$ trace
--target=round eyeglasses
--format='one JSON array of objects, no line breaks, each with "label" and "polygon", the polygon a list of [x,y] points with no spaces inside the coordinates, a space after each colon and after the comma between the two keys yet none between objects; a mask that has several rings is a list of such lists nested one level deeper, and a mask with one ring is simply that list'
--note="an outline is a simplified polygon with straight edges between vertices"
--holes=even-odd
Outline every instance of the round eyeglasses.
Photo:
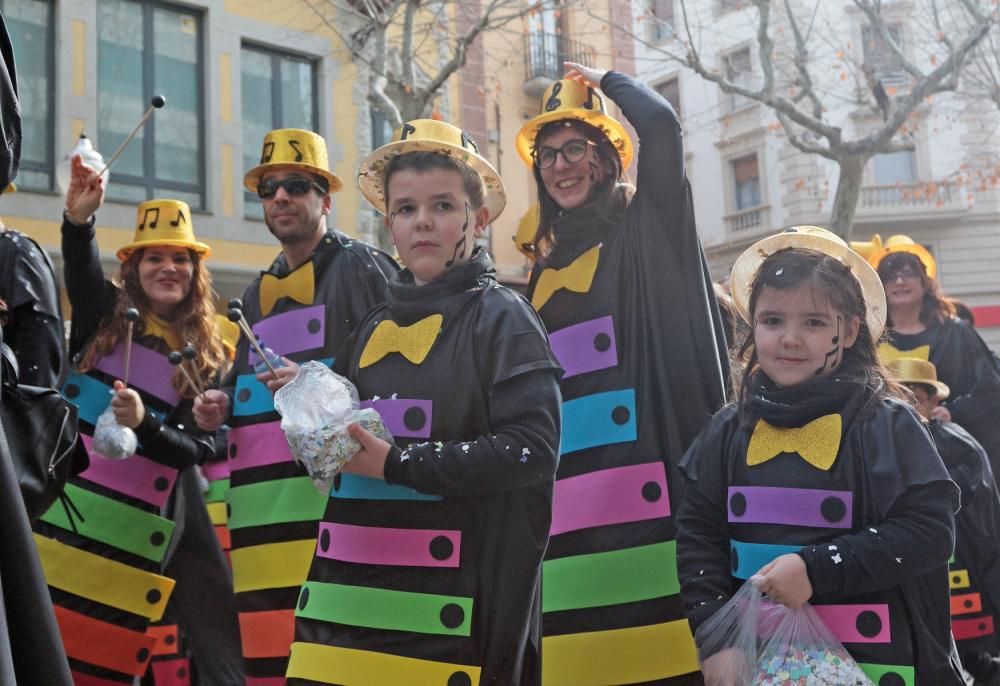
[{"label": "round eyeglasses", "polygon": [[585,139],[571,139],[558,148],[543,145],[536,148],[532,153],[534,164],[542,170],[551,167],[556,163],[557,156],[561,154],[568,164],[573,164],[582,160],[586,155],[588,146],[597,146],[592,141]]}]

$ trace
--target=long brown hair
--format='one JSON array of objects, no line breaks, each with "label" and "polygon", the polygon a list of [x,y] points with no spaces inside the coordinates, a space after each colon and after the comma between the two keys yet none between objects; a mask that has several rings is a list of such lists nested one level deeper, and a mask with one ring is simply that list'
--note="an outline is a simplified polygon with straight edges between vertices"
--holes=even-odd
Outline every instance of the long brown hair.
[{"label": "long brown hair", "polygon": [[[594,202],[596,211],[607,221],[617,223],[626,208],[633,189],[625,177],[619,153],[607,137],[597,128],[587,123],[575,120],[563,119],[543,125],[535,137],[535,147],[546,137],[556,131],[568,127],[595,144],[598,158],[612,173],[593,188],[588,202]],[[533,253],[538,258],[544,259],[554,246],[553,223],[563,211],[547,191],[539,167],[533,163],[532,168],[537,188],[539,213],[537,230],[533,243]]]},{"label": "long brown hair", "polygon": [[[923,263],[916,255],[903,252],[889,254],[878,264],[878,273],[884,284],[891,277],[906,266],[912,267],[920,276],[923,292],[923,297],[919,317],[922,324],[928,328],[942,325],[945,321],[956,318],[957,314],[954,304],[944,295],[936,279],[929,276]],[[891,307],[887,316],[887,325],[892,327],[891,312]]]},{"label": "long brown hair", "polygon": [[[860,379],[869,393],[868,403],[888,397],[895,397],[909,401],[910,396],[902,386],[895,382],[879,357],[876,340],[868,327],[866,318],[867,308],[859,282],[852,276],[850,268],[835,258],[815,250],[800,248],[787,248],[772,254],[764,260],[753,279],[748,308],[752,318],[760,296],[765,287],[781,290],[791,290],[810,286],[818,296],[826,298],[830,306],[848,318],[857,317],[860,323],[857,339],[850,348],[845,349],[839,372]],[[760,370],[755,339],[755,327],[751,321],[750,331],[740,350],[740,355],[746,362],[741,381],[739,395],[740,409],[747,408],[754,375]]]},{"label": "long brown hair", "polygon": [[[186,364],[189,372],[194,368],[196,377],[203,387],[214,384],[226,365],[226,357],[221,337],[217,329],[215,307],[210,273],[197,253],[189,249],[192,265],[191,287],[186,297],[176,306],[170,324],[181,340],[194,346],[198,352],[194,365]],[[136,249],[121,265],[118,279],[120,287],[113,311],[102,320],[96,335],[84,354],[79,369],[85,371],[91,369],[99,358],[109,354],[119,342],[127,337],[127,322],[124,311],[134,306],[141,315],[134,332],[136,339],[145,333],[146,319],[152,312],[151,303],[141,287],[138,274],[138,267],[145,249]],[[172,373],[172,386],[183,398],[193,398],[196,393],[179,367]],[[162,353],[169,353],[168,346],[165,342],[157,346]]]}]

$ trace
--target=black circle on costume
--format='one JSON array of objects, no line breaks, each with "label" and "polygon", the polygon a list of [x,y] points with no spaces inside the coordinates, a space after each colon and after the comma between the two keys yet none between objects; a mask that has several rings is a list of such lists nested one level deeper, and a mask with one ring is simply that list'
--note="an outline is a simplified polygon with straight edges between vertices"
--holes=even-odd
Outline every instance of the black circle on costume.
[{"label": "black circle on costume", "polygon": [[731,570],[734,575],[739,567],[739,557],[737,549],[735,547],[731,547]]},{"label": "black circle on costume", "polygon": [[856,628],[861,635],[867,638],[872,638],[878,635],[882,630],[882,621],[878,614],[869,610],[859,613],[856,619]]},{"label": "black circle on costume", "polygon": [[952,577],[952,583],[956,585],[957,585],[961,583],[961,577],[958,575],[956,575]]},{"label": "black circle on costume", "polygon": [[327,552],[329,548],[330,544],[330,533],[328,529],[324,529],[321,533],[320,538],[320,547],[323,552]]},{"label": "black circle on costume", "polygon": [[149,604],[154,604],[158,603],[162,599],[162,595],[160,591],[156,589],[152,589],[146,593],[146,599]]},{"label": "black circle on costume", "polygon": [[661,486],[654,481],[649,481],[644,484],[642,488],[642,497],[649,502],[654,502],[660,499],[662,492]]},{"label": "black circle on costume", "polygon": [[187,671],[185,667],[182,666],[178,668],[177,673],[177,677],[181,679],[185,678],[187,674]]},{"label": "black circle on costume", "polygon": [[594,337],[593,344],[595,349],[600,352],[605,352],[610,348],[611,342],[610,336],[606,333],[601,332]]},{"label": "black circle on costume", "polygon": [[154,546],[158,546],[162,545],[165,541],[165,537],[164,532],[156,531],[151,534],[150,539],[150,543]]},{"label": "black circle on costume", "polygon": [[472,681],[468,674],[461,672],[455,672],[448,678],[447,686],[472,686]]},{"label": "black circle on costume", "polygon": [[973,603],[971,599],[965,599],[963,603],[965,608],[972,608],[974,604]]},{"label": "black circle on costume", "polygon": [[626,424],[630,418],[630,412],[626,406],[616,406],[612,413],[612,418],[615,424],[620,425]]},{"label": "black circle on costume", "polygon": [[450,629],[454,629],[458,627],[463,623],[465,616],[464,610],[460,605],[453,603],[448,603],[442,607],[440,614],[440,620],[443,626]]},{"label": "black circle on costume", "polygon": [[154,484],[154,489],[161,492],[167,490],[169,487],[169,481],[165,476],[160,476],[155,479]]},{"label": "black circle on costume", "polygon": [[229,444],[229,454],[230,458],[235,458],[238,452],[238,445],[234,442]]},{"label": "black circle on costume", "polygon": [[146,661],[149,657],[149,651],[145,648],[141,648],[137,653],[136,658],[137,662],[142,663]]},{"label": "black circle on costume", "polygon": [[231,507],[231,503],[226,503],[226,510],[227,520],[228,520],[232,518]]},{"label": "black circle on costume", "polygon": [[982,622],[977,625],[978,630],[983,631],[987,630],[987,626],[985,622]]},{"label": "black circle on costume", "polygon": [[304,610],[308,602],[309,596],[309,588],[303,588],[300,595],[298,606],[299,611]]},{"label": "black circle on costume", "polygon": [[167,634],[164,640],[166,645],[172,645],[176,642],[176,638],[174,634]]},{"label": "black circle on costume", "polygon": [[242,403],[247,402],[250,398],[251,394],[251,390],[248,388],[241,388],[237,395],[237,400]]},{"label": "black circle on costume", "polygon": [[878,684],[878,686],[905,686],[906,683],[903,677],[899,674],[895,672],[887,672],[880,677]]},{"label": "black circle on costume", "polygon": [[307,325],[307,329],[311,334],[315,334],[319,332],[321,326],[321,322],[317,318],[313,318],[308,321]]},{"label": "black circle on costume", "polygon": [[341,487],[342,481],[342,474],[338,473],[334,478],[333,485],[333,491],[339,491]]},{"label": "black circle on costume", "polygon": [[436,536],[430,543],[429,547],[431,556],[435,559],[441,561],[445,560],[452,556],[454,550],[454,546],[451,540],[445,536]]},{"label": "black circle on costume", "polygon": [[745,495],[741,492],[735,492],[730,498],[729,504],[731,512],[738,517],[745,514],[747,507],[747,503]]},{"label": "black circle on costume", "polygon": [[822,515],[825,520],[831,523],[840,521],[846,516],[846,505],[840,498],[833,496],[829,496],[822,501],[820,509]]},{"label": "black circle on costume", "polygon": [[76,398],[80,393],[80,389],[78,385],[74,384],[67,384],[63,391],[64,396],[70,399]]},{"label": "black circle on costume", "polygon": [[416,431],[424,427],[427,420],[425,411],[420,406],[412,406],[405,411],[403,419],[405,427],[412,431]]}]

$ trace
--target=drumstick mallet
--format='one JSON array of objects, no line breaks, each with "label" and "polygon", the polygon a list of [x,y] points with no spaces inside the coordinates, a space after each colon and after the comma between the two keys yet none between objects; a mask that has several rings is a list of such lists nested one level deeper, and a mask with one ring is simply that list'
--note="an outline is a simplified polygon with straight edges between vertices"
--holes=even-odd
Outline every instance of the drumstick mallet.
[{"label": "drumstick mallet", "polygon": [[191,386],[195,389],[197,394],[200,395],[204,392],[199,385],[188,371],[183,364],[184,356],[181,351],[173,351],[168,354],[168,360],[171,365],[179,367],[180,370]]},{"label": "drumstick mallet", "polygon": [[165,106],[166,100],[164,96],[158,94],[151,97],[150,106],[146,111],[137,125],[121,144],[106,164],[104,168],[98,173],[98,177],[103,176],[105,172],[109,169],[111,165],[119,156],[143,126],[155,110]]},{"label": "drumstick mallet", "polygon": [[[188,343],[181,349],[181,354],[184,360],[190,363],[191,370],[185,372],[191,385],[199,396],[204,394],[205,390],[204,386],[199,381],[195,364],[197,357],[197,350],[192,344]],[[182,370],[185,368],[182,365]]]},{"label": "drumstick mallet", "polygon": [[255,351],[270,371],[274,379],[279,379],[275,369],[267,358],[257,341],[256,337],[244,316],[242,310],[242,303],[239,299],[235,298],[229,301],[229,308],[227,314],[228,319],[238,325],[243,333],[248,339]]},{"label": "drumstick mallet", "polygon": [[122,380],[125,387],[128,387],[131,351],[134,328],[135,323],[140,317],[139,311],[135,308],[127,308],[124,314],[127,321],[127,331],[125,352],[124,375]]}]

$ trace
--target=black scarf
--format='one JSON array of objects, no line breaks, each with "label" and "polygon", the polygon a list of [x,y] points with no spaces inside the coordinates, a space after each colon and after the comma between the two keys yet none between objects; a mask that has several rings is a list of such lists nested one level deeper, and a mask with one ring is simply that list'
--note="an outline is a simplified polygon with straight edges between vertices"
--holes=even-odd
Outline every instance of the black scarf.
[{"label": "black scarf", "polygon": [[545,260],[545,267],[563,268],[589,249],[605,240],[609,233],[621,225],[623,214],[621,210],[615,207],[613,194],[601,194],[600,198],[575,209],[565,211],[554,220],[552,226],[555,247]]},{"label": "black scarf", "polygon": [[480,290],[496,281],[495,270],[488,254],[480,247],[476,247],[468,262],[457,266],[447,271],[435,281],[421,286],[416,286],[412,273],[407,269],[403,269],[392,276],[388,283],[386,302],[393,319],[402,324],[409,324],[434,312],[442,312],[442,300],[451,296],[475,289]]},{"label": "black scarf", "polygon": [[745,427],[752,428],[760,418],[776,427],[789,428],[798,428],[819,417],[835,413],[843,415],[845,427],[869,397],[870,393],[864,376],[843,367],[836,375],[785,388],[779,388],[760,370],[756,371],[748,382],[752,387],[744,397],[744,406],[741,411]]}]

